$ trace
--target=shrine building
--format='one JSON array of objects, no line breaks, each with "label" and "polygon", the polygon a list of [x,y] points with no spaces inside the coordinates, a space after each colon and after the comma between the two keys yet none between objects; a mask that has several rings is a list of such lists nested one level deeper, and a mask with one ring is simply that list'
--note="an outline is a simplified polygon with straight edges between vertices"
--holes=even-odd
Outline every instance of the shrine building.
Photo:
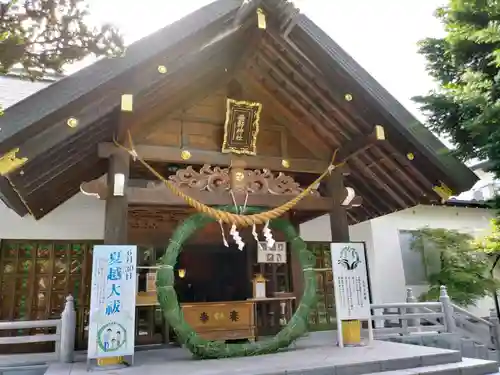
[{"label": "shrine building", "polygon": [[[193,201],[212,208],[225,206],[245,215],[246,209],[269,211],[291,202],[280,216],[297,229],[301,223],[329,213],[332,242],[350,242],[348,226],[420,204],[437,204],[472,187],[478,177],[448,152],[445,146],[312,21],[286,0],[264,0],[258,5],[235,0],[218,0],[130,46],[122,57],[104,59],[49,86],[8,108],[0,119],[0,313],[0,321],[59,318],[67,294],[75,296],[77,315],[76,348],[86,349],[92,269],[92,249],[95,244],[138,244],[136,345],[167,344],[176,340],[162,314],[156,296],[156,267],[179,224],[200,209]],[[190,324],[209,339],[226,340],[250,339],[275,334],[295,310],[304,291],[303,270],[286,234],[262,224],[237,227],[237,237],[231,224],[213,220],[185,242],[176,267],[176,292],[187,317],[190,312],[201,319]],[[316,256],[315,270],[319,300],[309,317],[309,329],[334,329],[335,315],[329,243],[311,242],[307,246]],[[232,317],[207,330],[202,317],[212,313]],[[266,280],[266,301],[254,301],[256,277]],[[273,256],[260,250],[271,234],[277,250]],[[15,350],[47,350],[46,344],[31,344]],[[1,334],[28,334],[18,331]]]}]

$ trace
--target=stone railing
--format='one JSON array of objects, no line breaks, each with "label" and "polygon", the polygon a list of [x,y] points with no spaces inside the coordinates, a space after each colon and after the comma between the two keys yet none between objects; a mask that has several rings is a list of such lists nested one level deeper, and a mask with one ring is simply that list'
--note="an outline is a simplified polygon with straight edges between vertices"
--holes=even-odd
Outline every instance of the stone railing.
[{"label": "stone railing", "polygon": [[[500,327],[499,318],[492,312],[489,320],[483,319],[452,303],[445,286],[441,286],[439,302],[418,302],[414,296],[411,289],[407,289],[407,301],[403,303],[372,304],[372,320],[383,324],[375,324],[374,335],[376,339],[390,339],[407,336],[413,336],[435,334],[453,334],[463,341],[466,335],[466,340],[478,342],[475,346],[476,351],[488,351],[495,350],[500,363]],[[466,344],[465,342],[457,343],[457,347]]]},{"label": "stone railing", "polygon": [[40,334],[24,336],[18,336],[0,337],[0,345],[7,345],[26,344],[44,342],[55,342],[55,352],[57,360],[66,363],[74,362],[74,348],[76,324],[76,314],[74,308],[74,299],[70,294],[66,299],[65,307],[59,319],[28,321],[22,321],[0,322],[0,330],[12,330],[48,328],[56,328],[56,334]]}]

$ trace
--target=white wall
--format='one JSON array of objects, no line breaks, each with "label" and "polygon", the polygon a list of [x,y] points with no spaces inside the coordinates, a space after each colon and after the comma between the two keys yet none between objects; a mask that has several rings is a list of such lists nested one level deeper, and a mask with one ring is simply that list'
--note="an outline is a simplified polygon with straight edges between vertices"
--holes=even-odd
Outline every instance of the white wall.
[{"label": "white wall", "polygon": [[[417,296],[425,290],[425,286],[406,285],[399,238],[399,230],[416,230],[425,227],[453,229],[477,235],[486,232],[489,228],[492,212],[486,209],[439,206],[419,206],[377,218],[373,220],[350,226],[349,231],[351,241],[362,241],[366,243],[372,292],[374,303],[401,302],[405,300],[407,287],[411,287]],[[303,239],[307,241],[331,241],[329,217],[325,215],[310,221],[301,225],[300,232]],[[493,307],[491,299],[486,299],[479,302],[477,306],[469,309],[473,313],[485,316],[489,314],[489,309]]]},{"label": "white wall", "polygon": [[0,201],[0,239],[21,239],[74,240],[100,240],[104,238],[104,202],[92,197],[85,196],[79,193],[54,210],[38,221],[29,215],[22,217],[19,216]]}]

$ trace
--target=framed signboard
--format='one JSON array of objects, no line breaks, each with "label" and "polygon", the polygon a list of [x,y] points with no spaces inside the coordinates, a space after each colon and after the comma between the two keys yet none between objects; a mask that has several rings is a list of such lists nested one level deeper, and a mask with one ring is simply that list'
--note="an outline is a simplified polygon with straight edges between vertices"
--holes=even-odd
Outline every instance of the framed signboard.
[{"label": "framed signboard", "polygon": [[110,357],[133,356],[135,343],[135,303],[137,284],[136,278],[137,246],[127,245],[95,245],[93,253],[92,282],[91,294],[88,351],[88,359],[97,359]]},{"label": "framed signboard", "polygon": [[273,248],[268,248],[266,242],[263,241],[258,243],[261,245],[258,247],[257,254],[257,258],[258,263],[273,263],[278,264],[283,263],[287,264],[287,259],[286,242],[275,242]]},{"label": "framed signboard", "polygon": [[373,338],[371,319],[371,312],[367,263],[366,258],[364,243],[356,242],[358,243],[331,243],[332,270],[333,274],[336,311],[338,325],[339,345],[343,347],[342,332],[342,321],[347,320],[362,320],[369,321],[370,342]]}]

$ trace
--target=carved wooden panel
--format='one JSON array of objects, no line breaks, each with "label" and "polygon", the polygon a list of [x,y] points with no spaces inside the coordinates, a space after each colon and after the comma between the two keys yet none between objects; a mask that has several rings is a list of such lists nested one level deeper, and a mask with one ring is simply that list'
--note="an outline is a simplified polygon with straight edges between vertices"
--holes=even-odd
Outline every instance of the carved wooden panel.
[{"label": "carved wooden panel", "polygon": [[[178,170],[175,175],[169,177],[170,181],[180,188],[189,193],[189,190],[202,191],[208,191],[216,193],[230,192],[231,187],[230,183],[229,168],[213,167],[206,164],[197,171],[191,166]],[[246,186],[247,191],[252,194],[291,195],[299,195],[304,189],[293,178],[281,172],[277,174],[265,169],[263,170],[244,170]],[[148,188],[155,189],[166,189],[166,186],[161,182],[152,182],[148,182]],[[312,191],[312,195],[319,195],[318,191]]]}]

